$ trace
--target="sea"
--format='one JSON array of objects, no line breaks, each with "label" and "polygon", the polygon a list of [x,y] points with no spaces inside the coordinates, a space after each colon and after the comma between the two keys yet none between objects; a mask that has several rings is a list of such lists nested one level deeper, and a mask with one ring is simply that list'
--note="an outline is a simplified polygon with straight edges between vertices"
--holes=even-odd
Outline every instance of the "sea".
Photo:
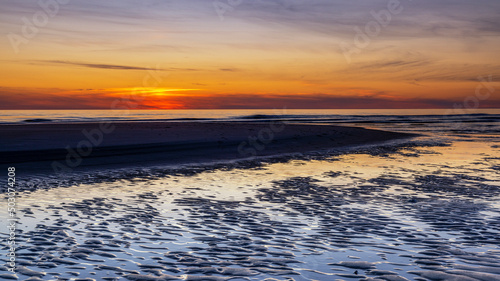
[{"label": "sea", "polygon": [[205,122],[262,122],[277,120],[293,123],[336,124],[419,134],[414,139],[352,147],[347,150],[282,157],[255,159],[201,165],[113,168],[69,174],[63,179],[47,174],[24,176],[20,170],[16,184],[35,188],[15,194],[16,220],[15,274],[9,271],[10,251],[7,242],[12,235],[10,229],[9,194],[1,199],[0,220],[0,264],[0,279],[41,280],[293,280],[395,280],[399,281],[452,280],[500,280],[500,109],[483,109],[471,111],[449,110],[299,110],[282,108],[269,110],[209,110],[103,111],[99,110],[5,111],[0,112],[0,124],[34,124],[52,122],[146,121]]}]

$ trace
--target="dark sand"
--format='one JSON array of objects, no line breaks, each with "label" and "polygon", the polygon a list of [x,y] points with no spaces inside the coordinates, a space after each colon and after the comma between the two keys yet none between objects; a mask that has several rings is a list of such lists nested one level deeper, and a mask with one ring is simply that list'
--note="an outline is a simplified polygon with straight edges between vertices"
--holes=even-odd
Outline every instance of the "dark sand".
[{"label": "dark sand", "polygon": [[[374,143],[414,136],[406,134],[352,127],[345,127],[329,125],[306,125],[302,124],[219,122],[206,123],[194,122],[116,122],[107,124],[99,123],[38,124],[0,125],[0,162],[5,164],[61,161],[62,165],[72,168],[84,166],[145,164],[149,163],[176,164],[195,163],[222,160],[242,159],[254,156],[267,156],[325,150],[347,146]],[[79,157],[83,160],[74,159]]]}]

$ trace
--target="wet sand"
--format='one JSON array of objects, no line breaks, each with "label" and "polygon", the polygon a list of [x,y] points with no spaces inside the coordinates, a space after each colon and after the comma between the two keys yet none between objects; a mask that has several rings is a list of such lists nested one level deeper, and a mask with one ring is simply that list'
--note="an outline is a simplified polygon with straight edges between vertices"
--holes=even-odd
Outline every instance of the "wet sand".
[{"label": "wet sand", "polygon": [[[192,122],[115,122],[111,123],[33,124],[11,125],[0,125],[0,163],[8,164],[23,163],[33,163],[22,167],[26,169],[42,169],[50,165],[52,161],[59,161],[59,166],[71,170],[88,166],[104,166],[108,168],[112,165],[118,166],[143,165],[148,163],[169,164],[195,163],[292,153],[298,153],[335,148],[344,146],[366,144],[411,137],[416,135],[359,128],[328,125],[309,125],[268,122],[257,123],[215,122],[210,123]],[[41,160],[49,163],[40,164]]]},{"label": "wet sand", "polygon": [[[7,245],[0,246],[0,280],[70,280],[81,281],[104,280],[226,280],[307,281],[312,280],[419,281],[435,280],[490,281],[500,280],[500,192],[500,145],[488,139],[446,142],[424,137],[405,139],[409,135],[334,126],[288,125],[276,135],[277,143],[269,142],[259,153],[272,155],[281,149],[295,152],[327,149],[321,153],[223,162],[207,165],[172,167],[168,165],[111,168],[65,174],[63,178],[44,174],[25,176],[21,163],[15,164],[19,192],[16,196],[18,223],[15,275],[7,270]],[[165,131],[164,123],[128,127],[125,122],[102,144],[105,148],[119,146],[117,153],[123,153],[123,146],[151,145],[137,142],[150,134],[149,140],[163,149],[183,144],[190,138],[195,143],[208,139],[225,149],[238,150],[233,146],[226,146],[224,142],[236,144],[270,127],[270,123],[238,125],[239,131],[226,124],[207,125],[205,135],[186,125],[172,125],[178,134],[169,139],[157,134]],[[40,151],[61,147],[65,142],[78,143],[81,129],[90,129],[89,124],[67,131],[52,124],[46,130],[64,139],[49,143],[48,135],[32,133],[24,139]],[[369,144],[338,153],[329,149],[356,144]],[[4,153],[16,152],[16,141],[5,143]],[[196,159],[209,150],[191,146]],[[0,222],[6,226],[7,208],[0,208]],[[221,126],[226,126],[228,139],[217,139]],[[19,138],[23,131],[11,126],[11,136]],[[133,162],[135,155],[124,153],[123,158]],[[9,234],[1,230],[0,238],[5,241]],[[382,141],[400,138],[400,143]],[[92,156],[84,161],[102,159]],[[184,152],[160,152],[188,155]],[[5,196],[0,202],[8,203]]]},{"label": "wet sand", "polygon": [[[417,281],[434,280],[489,281],[500,280],[500,185],[498,175],[500,149],[495,144],[462,142],[452,145],[433,146],[379,147],[320,160],[296,160],[243,169],[230,169],[226,167],[187,174],[170,173],[155,177],[141,177],[129,172],[109,171],[100,175],[90,174],[84,176],[94,181],[83,184],[77,178],[74,185],[67,188],[55,188],[20,194],[18,266],[15,277],[0,267],[0,277],[36,280],[270,280],[376,280]],[[120,179],[102,182],[103,178]]]}]

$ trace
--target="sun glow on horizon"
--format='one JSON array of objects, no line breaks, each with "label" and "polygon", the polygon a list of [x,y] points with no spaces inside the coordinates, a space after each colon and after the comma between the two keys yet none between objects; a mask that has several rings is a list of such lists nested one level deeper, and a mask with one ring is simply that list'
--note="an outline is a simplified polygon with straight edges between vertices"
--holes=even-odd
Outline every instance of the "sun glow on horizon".
[{"label": "sun glow on horizon", "polygon": [[199,91],[203,89],[193,89],[173,88],[169,88],[147,87],[135,87],[133,88],[116,88],[104,89],[100,91],[105,91],[111,93],[115,93],[119,95],[127,94],[141,96],[154,96],[158,97],[167,96],[175,96],[175,92]]}]

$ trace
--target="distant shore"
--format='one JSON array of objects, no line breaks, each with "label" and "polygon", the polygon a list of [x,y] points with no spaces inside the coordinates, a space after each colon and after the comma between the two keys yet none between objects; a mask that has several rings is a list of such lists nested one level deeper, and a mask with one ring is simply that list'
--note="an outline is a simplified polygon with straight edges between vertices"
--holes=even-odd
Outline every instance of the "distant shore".
[{"label": "distant shore", "polygon": [[47,163],[51,163],[53,169],[68,170],[86,166],[113,165],[141,165],[147,163],[178,164],[225,160],[243,159],[254,156],[268,156],[291,153],[299,153],[329,149],[352,145],[370,144],[394,139],[411,137],[416,135],[360,128],[329,125],[289,124],[278,122],[249,123],[243,122],[122,122],[104,123],[67,123],[0,125],[0,162],[4,164],[29,163],[35,169],[36,163],[45,162],[43,168],[47,168]]}]

